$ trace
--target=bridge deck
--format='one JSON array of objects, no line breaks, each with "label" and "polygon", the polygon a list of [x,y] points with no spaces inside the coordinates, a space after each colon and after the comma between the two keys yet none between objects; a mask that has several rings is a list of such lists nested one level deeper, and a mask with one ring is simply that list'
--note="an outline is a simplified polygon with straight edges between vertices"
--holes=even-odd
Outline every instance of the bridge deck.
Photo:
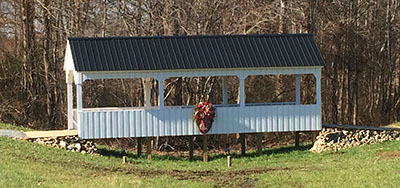
[{"label": "bridge deck", "polygon": [[57,137],[72,136],[76,136],[78,135],[78,131],[76,130],[51,130],[49,131],[29,131],[23,132],[27,137],[27,139],[36,138],[53,137]]}]

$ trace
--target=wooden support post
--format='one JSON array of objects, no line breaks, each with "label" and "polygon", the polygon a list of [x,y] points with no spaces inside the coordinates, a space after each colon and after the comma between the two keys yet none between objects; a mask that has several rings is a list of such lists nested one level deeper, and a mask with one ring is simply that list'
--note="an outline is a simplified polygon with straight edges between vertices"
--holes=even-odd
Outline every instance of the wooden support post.
[{"label": "wooden support post", "polygon": [[231,157],[229,154],[227,157],[227,167],[230,168],[231,166]]},{"label": "wooden support post", "polygon": [[142,154],[142,138],[137,138],[137,155],[140,157]]},{"label": "wooden support post", "polygon": [[295,143],[295,147],[298,148],[299,146],[299,133],[297,130],[295,133],[294,131],[294,135],[295,139],[294,137]]},{"label": "wooden support post", "polygon": [[257,133],[256,135],[257,149],[257,154],[260,155],[262,154],[262,142],[263,134],[261,133]]},{"label": "wooden support post", "polygon": [[194,144],[194,140],[193,142],[194,136],[189,136],[188,140],[189,138],[189,160],[193,160],[193,156]]},{"label": "wooden support post", "polygon": [[151,137],[147,137],[149,138],[146,138],[146,145],[147,159],[150,160],[151,160],[152,156],[152,151],[153,139]]},{"label": "wooden support post", "polygon": [[240,137],[241,147],[241,155],[245,155],[246,151],[246,142],[245,133],[240,133]]},{"label": "wooden support post", "polygon": [[208,146],[207,135],[203,135],[203,162],[208,162]]}]

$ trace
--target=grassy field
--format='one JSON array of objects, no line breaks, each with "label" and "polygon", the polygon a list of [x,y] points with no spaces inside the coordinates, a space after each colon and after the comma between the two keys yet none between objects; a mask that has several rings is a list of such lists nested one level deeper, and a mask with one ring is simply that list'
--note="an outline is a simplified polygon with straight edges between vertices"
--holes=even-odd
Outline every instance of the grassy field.
[{"label": "grassy field", "polygon": [[2,123],[0,121],[0,129],[4,129],[15,130],[24,131],[28,131],[33,130],[25,127],[24,127],[10,124]]},{"label": "grassy field", "polygon": [[[121,164],[122,155],[118,151],[111,148],[99,147],[101,155],[90,155],[78,153],[74,153],[59,149],[19,140],[14,140],[0,137],[0,187],[396,187],[400,186],[400,179],[398,175],[400,171],[400,141],[394,141],[353,148],[339,151],[339,153],[325,152],[317,154],[309,152],[310,144],[299,148],[286,147],[264,150],[263,155],[256,155],[253,151],[242,157],[236,154],[232,154],[232,168],[226,168],[226,155],[211,155],[208,163],[202,163],[199,155],[194,161],[189,161],[185,158],[161,156],[156,156],[150,161],[144,157],[138,157],[133,153],[126,153],[129,164]],[[30,130],[21,127],[0,123],[0,129],[7,129]]]},{"label": "grassy field", "polygon": [[259,156],[251,152],[245,157],[233,155],[232,168],[226,168],[226,158],[222,155],[211,156],[211,161],[206,163],[201,162],[199,157],[196,161],[189,161],[184,158],[154,156],[150,162],[143,157],[138,158],[132,153],[127,153],[130,164],[121,164],[121,156],[116,150],[101,148],[102,155],[86,155],[79,153],[74,153],[25,141],[0,138],[0,187],[135,187],[241,187],[356,187],[400,187],[400,179],[398,175],[400,171],[400,141],[394,141],[343,150],[336,154],[329,152],[316,154],[306,151],[311,146],[304,146],[296,150],[291,147],[264,150],[264,154]]}]

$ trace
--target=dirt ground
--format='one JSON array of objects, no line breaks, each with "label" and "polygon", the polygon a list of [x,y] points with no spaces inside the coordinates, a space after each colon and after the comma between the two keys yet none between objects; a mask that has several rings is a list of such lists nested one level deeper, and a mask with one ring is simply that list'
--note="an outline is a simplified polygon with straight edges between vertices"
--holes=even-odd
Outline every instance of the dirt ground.
[{"label": "dirt ground", "polygon": [[[169,137],[153,138],[154,144],[152,154],[163,156],[170,156],[182,158],[189,156],[188,137],[181,136],[177,137]],[[240,141],[235,133],[228,135],[209,135],[208,142],[208,149],[210,154],[224,154],[227,147],[228,147],[231,153],[239,153],[241,149]],[[294,144],[294,134],[291,132],[286,132],[284,133],[264,133],[263,136],[262,145],[263,149],[280,147]],[[115,148],[119,148],[128,151],[137,152],[137,139],[133,138],[126,138],[122,139],[110,139],[96,140],[95,143],[97,144],[109,146]],[[255,134],[246,134],[246,151],[256,150]],[[194,155],[202,155],[202,136],[196,136],[194,143]],[[312,132],[302,132],[300,135],[300,144],[305,143],[311,143]],[[146,151],[145,139],[143,137],[142,142],[142,152],[145,153]]]}]

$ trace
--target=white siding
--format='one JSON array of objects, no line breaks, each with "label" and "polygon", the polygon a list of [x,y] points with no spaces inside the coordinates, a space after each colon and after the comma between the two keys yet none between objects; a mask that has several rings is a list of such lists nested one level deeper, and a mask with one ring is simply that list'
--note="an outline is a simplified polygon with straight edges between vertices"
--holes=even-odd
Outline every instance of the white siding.
[{"label": "white siding", "polygon": [[[79,129],[79,136],[86,139],[101,138],[143,137],[166,136],[200,135],[192,118],[192,108],[166,108],[162,110],[154,108],[152,109],[125,109],[103,110],[89,110],[85,109],[80,115],[82,124]],[[304,131],[321,130],[321,106],[316,103],[311,105],[273,105],[257,106],[235,107],[217,107],[215,120],[208,134],[246,133],[267,132]]]}]

